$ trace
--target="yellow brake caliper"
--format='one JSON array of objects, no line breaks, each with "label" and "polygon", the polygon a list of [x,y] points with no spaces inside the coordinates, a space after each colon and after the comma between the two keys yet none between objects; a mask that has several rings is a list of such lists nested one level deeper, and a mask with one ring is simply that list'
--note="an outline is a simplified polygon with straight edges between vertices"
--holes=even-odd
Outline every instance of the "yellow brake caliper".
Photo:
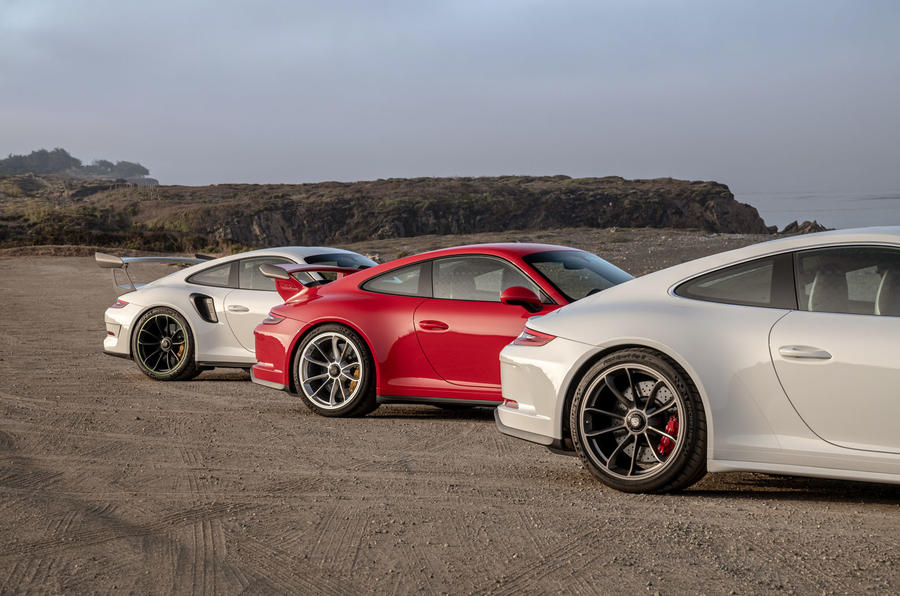
[{"label": "yellow brake caliper", "polygon": [[[357,380],[353,380],[349,385],[349,390],[351,394],[352,394],[356,387],[359,381]],[[358,365],[353,375],[354,379],[359,379],[360,373],[360,368]]]}]

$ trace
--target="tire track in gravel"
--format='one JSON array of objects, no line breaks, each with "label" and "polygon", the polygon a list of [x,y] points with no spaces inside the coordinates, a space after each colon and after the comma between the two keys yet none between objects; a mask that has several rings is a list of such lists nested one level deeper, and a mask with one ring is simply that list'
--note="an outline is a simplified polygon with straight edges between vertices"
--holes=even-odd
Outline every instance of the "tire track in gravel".
[{"label": "tire track in gravel", "polygon": [[[570,539],[555,547],[551,546],[549,550],[550,554],[541,554],[536,561],[524,561],[520,566],[525,568],[518,572],[500,580],[500,585],[494,588],[487,588],[480,592],[484,594],[501,595],[508,595],[540,589],[536,584],[541,580],[563,568],[569,566],[573,557],[578,558],[579,553],[583,551],[589,551],[603,543],[605,539],[597,529],[592,529],[574,538]],[[622,574],[623,569],[619,569],[617,579],[617,590],[621,593],[635,593],[646,588],[646,584],[642,585],[640,579],[634,579],[630,582],[626,581]]]},{"label": "tire track in gravel", "polygon": [[82,548],[87,545],[93,545],[124,538],[161,534],[185,526],[193,524],[199,520],[215,518],[249,509],[249,505],[227,504],[219,504],[213,503],[163,515],[152,521],[144,523],[127,522],[108,513],[94,516],[103,522],[104,527],[100,529],[88,529],[78,530],[60,539],[43,539],[27,543],[0,545],[0,558],[13,556],[34,555],[69,548]]},{"label": "tire track in gravel", "polygon": [[[230,383],[243,383],[252,384],[250,380],[242,381],[208,380],[210,381],[189,381],[174,386],[170,382],[167,387],[166,396],[175,396],[188,399],[190,403],[203,402],[215,406],[215,410],[246,410],[261,406],[271,407],[278,406],[286,406],[302,408],[302,403],[275,394],[268,397],[255,397],[246,395],[236,396],[227,396],[220,393],[209,393],[205,390],[207,384]],[[212,410],[208,409],[202,412],[208,414]]]},{"label": "tire track in gravel", "polygon": [[0,452],[6,451],[10,451],[14,450],[17,442],[16,440],[16,436],[10,432],[0,429]]},{"label": "tire track in gravel", "polygon": [[[369,517],[364,511],[352,510],[346,515],[336,514],[333,518],[334,522],[327,533],[327,540],[320,542],[312,553],[318,561],[318,566],[325,569],[330,569],[338,573],[345,573],[348,569],[352,570],[357,562],[363,539],[368,530],[367,522]],[[340,563],[335,568],[335,562]],[[348,556],[352,551],[353,557]]]},{"label": "tire track in gravel", "polygon": [[431,559],[413,544],[404,542],[401,547],[406,554],[405,558],[407,562],[415,562],[415,571],[420,574],[427,588],[426,592],[430,594],[437,594],[444,591],[438,590],[436,584],[433,580],[434,572],[438,570]]},{"label": "tire track in gravel", "polygon": [[[209,445],[200,441],[175,440],[170,436],[160,436],[103,431],[78,430],[46,424],[22,421],[10,421],[8,424],[32,436],[36,435],[57,436],[63,435],[69,438],[77,437],[88,439],[116,442],[121,441],[142,446],[149,444],[168,448],[175,447],[190,448],[209,447]],[[249,443],[217,442],[213,446],[218,449],[229,449],[261,455],[268,455],[273,451],[291,451],[291,446],[282,447]]]},{"label": "tire track in gravel", "polygon": [[52,536],[57,536],[61,534],[67,534],[78,512],[71,511],[62,515],[48,519],[44,532]]},{"label": "tire track in gravel", "polygon": [[253,569],[250,573],[256,575],[274,590],[278,592],[329,596],[358,595],[364,592],[363,588],[345,580],[338,581],[332,577],[330,573],[317,567],[305,567],[299,574],[289,571],[299,563],[292,555],[278,548],[270,547],[251,537],[245,535],[240,542],[241,560],[251,563]]},{"label": "tire track in gravel", "polygon": [[[220,520],[203,517],[196,520],[192,526],[192,561],[190,590],[192,594],[215,594],[228,587],[220,559],[226,554],[225,540]],[[200,449],[181,446],[179,450],[187,477],[190,492],[194,494],[198,502],[211,500],[205,484],[199,476],[199,470],[203,469],[204,458]],[[186,419],[182,418],[177,423],[177,431],[184,436],[189,432]],[[172,573],[178,572],[176,567]]]},{"label": "tire track in gravel", "polygon": [[164,408],[139,408],[124,406],[105,406],[101,404],[87,404],[69,401],[65,399],[54,400],[43,398],[30,398],[0,391],[0,401],[8,402],[21,407],[28,405],[50,412],[65,412],[86,411],[92,413],[99,413],[103,412],[133,414],[132,413],[158,415],[208,415],[210,410],[200,410]]},{"label": "tire track in gravel", "polygon": [[349,471],[366,472],[376,470],[383,470],[385,465],[400,468],[407,473],[411,472],[409,465],[413,462],[421,459],[421,453],[429,454],[443,451],[462,442],[478,428],[477,423],[468,423],[462,432],[450,433],[448,438],[434,442],[422,441],[411,444],[407,450],[407,455],[375,461],[363,462],[348,468]]},{"label": "tire track in gravel", "polygon": [[4,460],[8,467],[0,468],[0,487],[9,489],[27,491],[34,491],[39,489],[46,490],[62,477],[63,473],[39,469],[32,469],[27,458],[13,456]]},{"label": "tire track in gravel", "polygon": [[[825,570],[811,564],[802,558],[788,557],[788,552],[771,541],[754,541],[753,546],[754,558],[761,556],[763,563],[760,568],[800,570],[804,580],[807,584],[805,589],[809,591],[822,591],[821,583],[825,583],[829,590],[849,594],[860,589],[845,582],[835,571],[831,565],[826,565]],[[711,551],[709,556],[718,563],[722,564],[725,559],[720,552]],[[755,581],[764,589],[771,588],[757,578],[750,577],[750,581]]]}]

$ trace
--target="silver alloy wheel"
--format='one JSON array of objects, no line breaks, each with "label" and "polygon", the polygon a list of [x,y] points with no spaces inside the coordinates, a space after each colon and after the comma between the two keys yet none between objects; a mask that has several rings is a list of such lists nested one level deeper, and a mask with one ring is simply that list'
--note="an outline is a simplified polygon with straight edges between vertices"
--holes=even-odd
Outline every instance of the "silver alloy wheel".
[{"label": "silver alloy wheel", "polygon": [[149,370],[160,375],[165,375],[178,368],[182,361],[186,352],[186,333],[180,322],[175,318],[166,314],[155,314],[144,321],[137,333],[137,355],[141,363]]},{"label": "silver alloy wheel", "polygon": [[641,480],[655,476],[664,471],[683,449],[684,434],[677,431],[678,424],[684,421],[684,399],[663,376],[652,368],[638,364],[621,364],[605,370],[592,381],[580,406],[579,425],[585,453],[596,466],[605,473],[624,480]]},{"label": "silver alloy wheel", "polygon": [[326,332],[315,337],[306,345],[301,354],[298,365],[299,384],[305,396],[318,407],[331,410],[340,408],[350,402],[361,391],[362,360],[359,350],[347,336],[337,332]]}]

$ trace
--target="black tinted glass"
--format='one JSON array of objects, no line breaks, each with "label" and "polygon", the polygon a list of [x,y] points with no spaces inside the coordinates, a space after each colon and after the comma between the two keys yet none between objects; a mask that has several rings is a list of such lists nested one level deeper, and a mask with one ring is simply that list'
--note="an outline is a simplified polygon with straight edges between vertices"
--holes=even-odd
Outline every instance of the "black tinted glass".
[{"label": "black tinted glass", "polygon": [[433,262],[433,290],[435,298],[489,302],[499,302],[502,291],[511,287],[518,286],[530,289],[538,296],[542,294],[539,287],[514,266],[498,258],[479,256],[464,256],[438,259]]},{"label": "black tinted glass", "polygon": [[423,265],[419,263],[401,268],[383,274],[368,281],[362,287],[362,289],[375,292],[381,293],[412,296],[421,295],[420,290],[420,283]]},{"label": "black tinted glass", "polygon": [[881,247],[842,247],[801,252],[797,254],[797,290],[800,309],[815,312],[900,316],[900,251]]},{"label": "black tinted glass", "polygon": [[587,252],[572,250],[561,250],[536,253],[525,256],[524,260],[528,263],[550,282],[558,291],[570,301],[574,301],[632,279],[632,276],[597,256]]},{"label": "black tinted glass", "polygon": [[187,279],[188,282],[201,285],[221,287],[231,287],[231,280],[232,262],[212,267],[194,274]]},{"label": "black tinted glass", "polygon": [[687,282],[678,287],[674,293],[682,296],[696,299],[740,305],[782,308],[796,308],[796,299],[793,286],[793,268],[790,254],[769,257],[721,269]]},{"label": "black tinted glass", "polygon": [[353,253],[331,253],[329,254],[322,254],[305,257],[304,259],[307,264],[314,264],[329,265],[341,267],[364,268],[375,266],[375,262],[361,255]]},{"label": "black tinted glass", "polygon": [[274,279],[266,277],[259,271],[259,266],[266,263],[273,264],[279,264],[292,263],[290,259],[279,257],[259,257],[241,260],[238,264],[239,274],[239,287],[243,289],[269,291],[275,291],[275,283]]}]

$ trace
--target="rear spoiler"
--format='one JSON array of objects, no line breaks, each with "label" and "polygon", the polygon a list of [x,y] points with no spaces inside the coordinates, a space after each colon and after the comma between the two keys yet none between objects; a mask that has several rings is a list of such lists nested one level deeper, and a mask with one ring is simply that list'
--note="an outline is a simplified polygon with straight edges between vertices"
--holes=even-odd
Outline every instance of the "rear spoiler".
[{"label": "rear spoiler", "polygon": [[[134,291],[143,284],[135,284],[127,270],[128,266],[133,263],[162,263],[178,265],[193,265],[205,262],[213,258],[205,255],[195,255],[195,257],[169,257],[161,256],[139,257],[123,257],[97,252],[94,256],[96,264],[102,268],[112,269],[113,279],[117,291]],[[115,274],[117,269],[123,271],[128,284],[120,283],[119,277]]]},{"label": "rear spoiler", "polygon": [[303,282],[295,276],[299,273],[336,273],[339,279],[345,276],[361,271],[363,269],[328,265],[319,265],[269,264],[259,265],[260,272],[265,276],[275,280],[276,289],[284,301],[288,300],[307,287],[322,285],[329,282],[320,279]]}]

